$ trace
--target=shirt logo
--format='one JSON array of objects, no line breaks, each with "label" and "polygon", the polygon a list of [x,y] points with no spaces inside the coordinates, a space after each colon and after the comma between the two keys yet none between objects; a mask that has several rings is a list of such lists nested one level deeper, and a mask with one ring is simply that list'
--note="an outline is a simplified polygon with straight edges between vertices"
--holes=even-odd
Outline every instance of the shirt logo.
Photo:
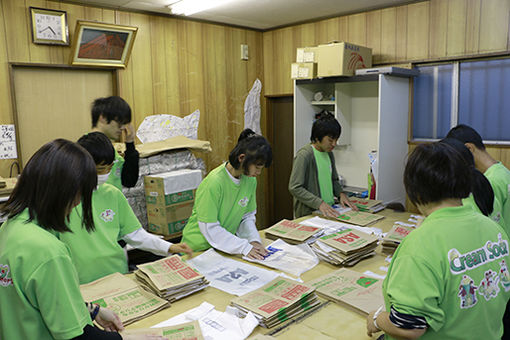
[{"label": "shirt logo", "polygon": [[6,287],[10,285],[13,285],[13,283],[12,279],[8,277],[10,270],[9,266],[7,265],[1,265],[0,263],[0,286],[2,286]]},{"label": "shirt logo", "polygon": [[106,209],[105,211],[100,214],[101,219],[106,222],[112,222],[114,218],[115,213],[114,211],[110,209]]},{"label": "shirt logo", "polygon": [[242,207],[246,207],[248,205],[249,199],[248,197],[244,197],[243,199],[239,200],[238,204]]}]

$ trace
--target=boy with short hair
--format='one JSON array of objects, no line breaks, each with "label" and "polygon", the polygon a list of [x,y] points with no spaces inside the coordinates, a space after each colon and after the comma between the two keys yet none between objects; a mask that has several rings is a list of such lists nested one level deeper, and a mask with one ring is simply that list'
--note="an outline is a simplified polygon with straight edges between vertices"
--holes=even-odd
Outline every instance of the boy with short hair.
[{"label": "boy with short hair", "polygon": [[111,141],[119,141],[123,130],[126,136],[125,141],[126,148],[123,157],[115,150],[115,162],[107,182],[122,190],[122,186],[129,187],[134,187],[138,181],[139,167],[139,154],[134,145],[135,133],[134,127],[131,122],[132,118],[130,106],[125,100],[117,96],[112,96],[97,99],[93,102],[91,111],[92,117],[92,132],[100,132],[106,135]]},{"label": "boy with short hair", "polygon": [[191,255],[192,251],[185,243],[173,244],[145,231],[136,217],[122,192],[115,187],[105,182],[112,167],[114,158],[114,152],[112,144],[106,136],[99,132],[92,132],[81,137],[77,142],[91,154],[95,162],[98,175],[98,186],[92,195],[93,215],[95,230],[89,233],[81,228],[81,204],[74,208],[69,217],[69,227],[73,233],[60,234],[60,240],[69,246],[72,259],[78,273],[80,284],[87,283],[115,272],[128,273],[128,265],[124,251],[117,241],[122,239],[133,247],[148,251],[161,256],[165,256],[171,253],[186,253]]},{"label": "boy with short hair", "polygon": [[359,210],[348,198],[342,190],[335,164],[333,150],[341,133],[341,126],[331,113],[325,111],[314,123],[312,127],[311,138],[311,143],[306,145],[299,150],[295,157],[289,183],[289,190],[294,199],[294,217],[297,218],[308,215],[317,209],[327,216],[336,217],[340,214],[332,207],[336,196],[342,206],[348,206],[354,210]]}]

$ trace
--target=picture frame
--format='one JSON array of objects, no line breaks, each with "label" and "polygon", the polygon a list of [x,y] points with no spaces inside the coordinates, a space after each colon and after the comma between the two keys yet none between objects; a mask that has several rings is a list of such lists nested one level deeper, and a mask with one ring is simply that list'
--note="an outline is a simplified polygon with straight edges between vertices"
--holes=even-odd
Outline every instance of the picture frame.
[{"label": "picture frame", "polygon": [[77,21],[71,52],[70,64],[80,66],[100,66],[125,68],[129,59],[138,28],[137,27],[85,21]]},{"label": "picture frame", "polygon": [[69,39],[67,12],[59,10],[34,7],[29,7],[31,26],[32,40],[34,44],[57,45],[62,45],[67,46],[70,44]]}]

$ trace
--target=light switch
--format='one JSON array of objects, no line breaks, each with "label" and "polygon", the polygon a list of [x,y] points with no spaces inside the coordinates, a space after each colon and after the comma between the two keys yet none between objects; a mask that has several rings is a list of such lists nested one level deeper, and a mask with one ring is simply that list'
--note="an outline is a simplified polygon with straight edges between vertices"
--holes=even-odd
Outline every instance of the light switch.
[{"label": "light switch", "polygon": [[246,44],[241,44],[241,60],[248,60],[249,55],[248,52],[248,45]]}]

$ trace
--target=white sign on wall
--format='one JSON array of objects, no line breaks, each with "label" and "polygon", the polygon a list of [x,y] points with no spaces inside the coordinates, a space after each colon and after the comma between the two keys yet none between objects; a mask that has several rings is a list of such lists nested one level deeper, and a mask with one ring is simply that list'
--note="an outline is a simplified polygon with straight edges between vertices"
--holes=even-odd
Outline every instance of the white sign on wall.
[{"label": "white sign on wall", "polygon": [[0,125],[0,159],[16,159],[17,157],[16,139],[15,134],[15,128],[13,124],[7,125]]}]

